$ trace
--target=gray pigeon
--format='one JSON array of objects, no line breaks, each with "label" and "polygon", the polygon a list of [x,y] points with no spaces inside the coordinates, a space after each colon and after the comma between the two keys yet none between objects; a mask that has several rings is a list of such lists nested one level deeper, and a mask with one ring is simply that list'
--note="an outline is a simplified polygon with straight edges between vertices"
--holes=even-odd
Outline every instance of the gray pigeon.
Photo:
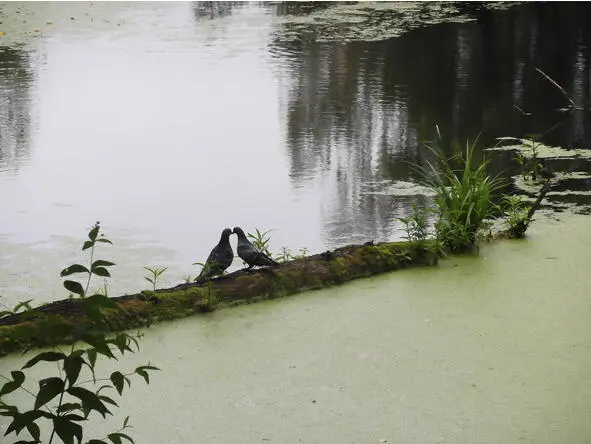
[{"label": "gray pigeon", "polygon": [[252,269],[255,266],[278,266],[278,263],[257,249],[247,238],[243,230],[239,227],[235,227],[232,232],[238,236],[237,249],[238,256],[249,265],[248,270]]},{"label": "gray pigeon", "polygon": [[230,266],[233,260],[234,254],[229,241],[229,238],[232,233],[231,228],[225,228],[222,232],[220,240],[216,246],[212,249],[200,274],[194,281],[198,281],[220,275]]}]

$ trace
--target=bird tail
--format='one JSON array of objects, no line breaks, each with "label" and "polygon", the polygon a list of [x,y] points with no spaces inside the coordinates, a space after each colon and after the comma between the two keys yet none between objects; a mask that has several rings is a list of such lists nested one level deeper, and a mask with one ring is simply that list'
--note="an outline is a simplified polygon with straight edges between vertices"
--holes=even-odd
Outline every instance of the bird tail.
[{"label": "bird tail", "polygon": [[269,263],[266,265],[273,266],[279,266],[280,264],[276,261],[269,257],[265,255],[265,260]]}]

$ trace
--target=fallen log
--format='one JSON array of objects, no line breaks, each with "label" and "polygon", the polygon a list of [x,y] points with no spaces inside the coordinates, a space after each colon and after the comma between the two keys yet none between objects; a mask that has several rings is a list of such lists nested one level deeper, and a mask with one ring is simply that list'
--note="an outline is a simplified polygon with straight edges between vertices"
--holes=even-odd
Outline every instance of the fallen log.
[{"label": "fallen log", "polygon": [[431,266],[437,263],[439,254],[431,242],[421,245],[404,242],[374,244],[370,242],[364,245],[349,246],[307,257],[282,263],[279,267],[250,271],[240,270],[203,283],[188,283],[169,288],[111,298],[117,303],[117,309],[105,309],[102,323],[98,324],[85,316],[83,306],[78,298],[56,301],[25,312],[0,318],[0,356],[25,349],[71,343],[73,330],[90,328],[113,332],[148,326],[155,322],[185,317],[193,314],[209,312],[217,308],[281,297],[309,290],[318,289],[356,279],[414,266]]}]

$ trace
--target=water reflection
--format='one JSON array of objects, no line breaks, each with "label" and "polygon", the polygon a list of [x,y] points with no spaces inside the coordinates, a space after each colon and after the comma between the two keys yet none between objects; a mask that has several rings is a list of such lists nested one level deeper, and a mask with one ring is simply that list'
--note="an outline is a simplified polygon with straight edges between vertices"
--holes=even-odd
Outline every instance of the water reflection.
[{"label": "water reflection", "polygon": [[[581,6],[570,4],[530,4],[502,12],[474,10],[476,21],[454,25],[441,24],[412,31],[398,38],[380,42],[319,42],[307,39],[284,41],[279,27],[270,49],[284,69],[281,74],[292,79],[281,99],[281,108],[285,115],[285,134],[293,186],[299,187],[320,177],[323,181],[323,219],[326,244],[339,244],[345,239],[387,238],[397,226],[396,217],[407,214],[413,201],[406,196],[367,193],[367,184],[388,186],[389,181],[415,179],[407,161],[423,163],[426,157],[420,143],[433,139],[434,125],[438,124],[444,139],[441,147],[449,153],[461,148],[469,140],[479,138],[483,145],[493,145],[497,137],[539,134],[546,143],[570,147],[586,147],[590,145],[589,98],[589,75],[588,50],[591,39]],[[565,106],[565,97],[535,69],[542,69],[563,86],[579,109],[569,113],[558,113],[557,109]],[[495,162],[498,171],[511,172],[516,165]],[[538,29],[553,30],[541,33]]]},{"label": "water reflection", "polygon": [[[190,264],[204,259],[224,225],[273,230],[274,249],[307,247],[314,252],[355,242],[380,241],[400,237],[398,217],[406,216],[413,204],[426,205],[430,199],[411,185],[417,179],[407,162],[423,163],[429,159],[421,143],[433,139],[435,123],[444,137],[443,149],[452,152],[479,135],[484,144],[493,144],[496,137],[539,133],[548,144],[585,147],[589,144],[589,56],[590,30],[584,19],[588,5],[530,3],[504,11],[486,11],[477,4],[378,2],[374,4],[206,2],[130,3],[117,2],[69,3],[20,3],[19,42],[27,42],[23,48],[14,44],[0,52],[0,123],[0,168],[18,169],[21,158],[28,164],[10,181],[1,175],[0,204],[4,212],[1,235],[32,247],[53,235],[76,236],[83,227],[99,218],[109,233],[134,233],[134,237],[121,234],[121,248],[133,248],[140,239],[179,256],[162,264],[151,250],[142,247],[135,264],[168,266],[185,275],[192,271]],[[535,71],[538,66],[560,83],[580,109],[566,114],[555,111],[568,103],[559,91]],[[494,159],[494,172],[517,169],[506,152]],[[448,12],[455,21],[471,15],[477,20],[460,23],[440,23]],[[135,291],[139,281],[129,273],[125,287]],[[43,66],[34,59],[38,52],[48,59]],[[63,246],[52,246],[61,257],[67,256]],[[15,13],[3,9],[4,24]],[[20,257],[30,257],[29,250],[19,247]],[[576,161],[576,169],[586,169],[588,162]]]},{"label": "water reflection", "polygon": [[225,17],[231,15],[234,8],[242,6],[244,2],[230,1],[198,1],[193,3],[193,12],[196,21],[211,20]]},{"label": "water reflection", "polygon": [[23,159],[29,157],[30,145],[31,116],[29,93],[33,76],[30,65],[30,54],[20,49],[14,48],[0,47],[0,171],[17,170],[20,166]]}]

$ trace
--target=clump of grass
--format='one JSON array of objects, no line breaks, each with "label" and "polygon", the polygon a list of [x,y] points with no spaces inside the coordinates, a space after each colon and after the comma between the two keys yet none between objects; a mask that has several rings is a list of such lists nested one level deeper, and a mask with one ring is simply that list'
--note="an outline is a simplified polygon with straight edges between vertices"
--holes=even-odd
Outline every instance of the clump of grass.
[{"label": "clump of grass", "polygon": [[509,233],[509,238],[521,238],[525,236],[525,232],[529,223],[529,206],[524,203],[521,196],[513,195],[511,196],[504,196],[501,205],[501,209],[506,218],[504,223]]},{"label": "clump of grass", "polygon": [[458,153],[448,158],[436,147],[427,147],[436,157],[436,165],[428,162],[426,167],[416,166],[425,184],[435,192],[435,213],[436,217],[435,228],[437,240],[444,249],[454,253],[471,251],[475,248],[478,232],[483,226],[485,220],[493,217],[495,208],[492,199],[493,195],[503,185],[500,178],[490,176],[487,171],[488,161],[484,160],[477,166],[474,161],[476,141],[471,144],[467,142],[464,152]]},{"label": "clump of grass", "polygon": [[413,204],[411,212],[407,217],[397,219],[404,225],[403,229],[405,233],[404,238],[412,245],[420,248],[424,248],[428,237],[430,235],[429,224],[429,214],[433,211],[430,209],[420,208],[415,204]]}]

